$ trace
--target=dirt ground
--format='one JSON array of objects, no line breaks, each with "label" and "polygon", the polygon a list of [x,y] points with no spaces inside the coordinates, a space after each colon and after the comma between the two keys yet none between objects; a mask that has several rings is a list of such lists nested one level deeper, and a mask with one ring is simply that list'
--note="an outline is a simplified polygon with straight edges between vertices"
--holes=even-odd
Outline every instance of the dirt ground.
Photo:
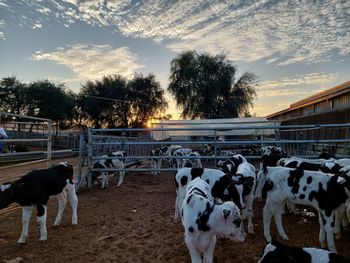
[{"label": "dirt ground", "polygon": [[[124,183],[118,188],[112,183],[107,190],[99,190],[95,184],[92,191],[81,191],[78,196],[79,200],[79,206],[78,211],[79,223],[76,227],[71,225],[71,214],[69,205],[64,213],[61,226],[54,228],[53,223],[57,210],[57,203],[55,199],[50,200],[48,208],[48,242],[39,242],[39,228],[36,222],[34,213],[30,224],[29,235],[26,245],[20,245],[16,243],[21,231],[21,209],[10,212],[0,213],[0,261],[14,259],[18,257],[24,258],[22,262],[114,262],[126,263],[137,262],[190,262],[189,254],[184,241],[182,223],[175,224],[172,219],[174,211],[175,195],[175,188],[172,173],[155,176],[145,173],[130,173],[125,176]],[[215,262],[223,263],[227,262],[239,262],[244,263],[257,262],[265,244],[262,231],[262,202],[255,202],[254,207],[255,216],[254,220],[255,234],[247,236],[246,242],[242,244],[226,239],[221,239],[217,242],[215,252]],[[290,239],[286,244],[318,247],[318,235],[319,227],[317,217],[289,215],[284,215],[284,224],[286,232]],[[23,174],[30,170],[44,167],[45,163],[34,164],[0,169],[0,180]],[[343,240],[336,240],[337,252],[350,257],[350,233],[343,231]],[[273,224],[272,231],[273,235],[280,241]],[[76,166],[76,159],[70,158],[69,161]]]}]

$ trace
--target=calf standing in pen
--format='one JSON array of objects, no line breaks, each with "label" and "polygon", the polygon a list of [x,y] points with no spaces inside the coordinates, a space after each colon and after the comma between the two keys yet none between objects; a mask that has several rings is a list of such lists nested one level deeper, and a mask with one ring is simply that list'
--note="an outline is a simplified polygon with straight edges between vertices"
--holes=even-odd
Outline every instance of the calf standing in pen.
[{"label": "calf standing in pen", "polygon": [[267,241],[271,242],[270,227],[271,219],[273,214],[278,231],[280,235],[284,240],[288,240],[288,237],[284,231],[282,223],[282,214],[284,210],[284,206],[287,200],[297,204],[305,205],[314,207],[318,213],[320,226],[319,241],[322,247],[326,247],[325,238],[327,234],[327,243],[330,251],[335,252],[336,250],[334,240],[335,214],[338,207],[345,203],[348,198],[347,194],[350,188],[350,176],[344,174],[342,178],[336,175],[326,174],[321,172],[300,170],[281,167],[268,167],[265,169],[266,179],[264,189],[267,193],[266,203],[263,210],[264,234]]},{"label": "calf standing in pen", "polygon": [[213,258],[216,241],[216,235],[220,235],[227,236],[235,240],[242,242],[245,240],[241,217],[238,207],[232,202],[226,202],[219,204],[215,204],[211,192],[210,186],[203,180],[201,178],[197,177],[188,184],[184,201],[181,207],[182,217],[182,221],[185,232],[185,242],[190,254],[192,263],[209,263],[213,262]]},{"label": "calf standing in pen", "polygon": [[180,216],[179,212],[186,193],[186,188],[189,182],[198,177],[206,181],[209,185],[211,190],[211,194],[214,198],[219,199],[223,201],[232,201],[241,209],[245,208],[242,198],[237,189],[235,183],[230,176],[218,170],[206,168],[182,168],[178,170],[175,176],[176,191],[177,195],[175,204],[175,208],[174,221],[177,222]]},{"label": "calf standing in pen", "polygon": [[[191,168],[202,168],[202,163],[200,158],[186,158],[182,160],[182,168],[186,167]],[[191,152],[185,157],[200,157],[200,154],[196,151],[195,152]]]},{"label": "calf standing in pen", "polygon": [[[125,169],[125,159],[126,155],[127,155],[125,151],[116,151],[118,152],[114,152],[109,155],[109,161],[107,162],[107,166],[119,169]],[[118,187],[123,183],[124,175],[125,177],[125,171],[123,170],[121,171],[119,171],[119,180],[117,184],[117,188]]]},{"label": "calf standing in pen", "polygon": [[47,240],[47,231],[46,227],[47,211],[47,205],[48,201],[51,196],[56,196],[59,203],[58,212],[55,220],[54,225],[60,225],[62,214],[65,208],[67,199],[65,190],[67,191],[69,200],[72,208],[72,224],[74,225],[78,224],[77,211],[78,200],[75,191],[75,187],[73,181],[73,168],[69,163],[61,162],[56,166],[47,169],[35,170],[30,172],[19,179],[12,183],[7,183],[0,186],[0,209],[6,208],[8,206],[12,203],[17,203],[22,206],[22,233],[17,243],[25,243],[28,233],[29,224],[32,211],[36,208],[37,210],[37,220],[40,224],[40,241]]},{"label": "calf standing in pen", "polygon": [[245,207],[242,211],[242,215],[243,219],[247,218],[248,222],[248,234],[254,234],[253,225],[253,204],[255,196],[255,191],[257,180],[256,181],[255,167],[247,162],[242,162],[238,167],[236,173],[232,178],[235,182],[236,187],[244,203]]},{"label": "calf standing in pen", "polygon": [[159,174],[164,156],[165,155],[166,155],[167,148],[158,148],[151,150],[150,155],[151,166],[152,170],[152,174],[155,175]]},{"label": "calf standing in pen", "polygon": [[[125,160],[126,152],[124,151],[116,151],[118,152],[114,152],[109,155],[105,155],[99,156],[99,159],[95,161],[93,165],[93,169],[106,169],[104,170],[111,168],[124,169],[125,167]],[[92,183],[100,177],[101,177],[101,189],[108,187],[109,182],[109,178],[107,177],[115,175],[116,171],[94,171],[92,174]],[[125,171],[119,171],[119,180],[117,186],[118,187],[123,183],[124,175],[125,175]]]},{"label": "calf standing in pen", "polygon": [[236,174],[238,166],[242,163],[245,162],[247,162],[247,159],[243,156],[240,154],[236,154],[229,156],[227,159],[218,161],[217,165],[221,171],[222,170],[224,173],[228,173],[232,175]]}]

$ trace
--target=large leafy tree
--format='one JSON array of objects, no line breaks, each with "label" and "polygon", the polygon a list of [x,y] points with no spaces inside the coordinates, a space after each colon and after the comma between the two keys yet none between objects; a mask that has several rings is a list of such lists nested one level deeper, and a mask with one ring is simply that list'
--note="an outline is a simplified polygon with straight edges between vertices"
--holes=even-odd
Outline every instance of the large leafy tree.
[{"label": "large leafy tree", "polygon": [[155,77],[152,73],[147,76],[143,76],[142,74],[136,74],[132,80],[128,84],[131,100],[131,107],[129,113],[129,123],[131,127],[145,127],[150,119],[158,116],[162,114],[166,109],[168,105],[165,99],[165,91],[161,88],[160,83],[155,80]]},{"label": "large leafy tree", "polygon": [[246,113],[256,97],[257,76],[250,72],[246,72],[237,79],[236,74],[238,69],[223,54],[214,56],[207,54],[199,54],[194,51],[188,51],[180,54],[171,61],[170,80],[168,90],[175,99],[178,108],[182,109],[182,117],[194,119],[238,117]]},{"label": "large leafy tree", "polygon": [[30,83],[28,86],[26,94],[27,108],[28,106],[27,115],[50,119],[57,123],[57,128],[66,126],[70,123],[74,116],[75,106],[75,95],[71,91],[67,90],[63,84],[56,84],[51,82],[47,80],[41,80]]},{"label": "large leafy tree", "polygon": [[[88,81],[83,85],[78,96],[78,108],[83,120],[84,118],[88,125],[96,128],[107,127],[113,127],[118,126],[118,121],[123,122],[127,122],[119,119],[117,122],[115,116],[117,111],[119,113],[128,109],[129,105],[124,102],[127,98],[127,80],[120,75],[114,75],[112,76],[104,76],[102,80]],[[90,125],[87,123],[90,122]]]},{"label": "large leafy tree", "polygon": [[13,113],[20,114],[26,114],[27,112],[26,94],[27,90],[27,85],[19,81],[16,77],[12,76],[13,77],[8,77],[0,79],[0,111]]},{"label": "large leafy tree", "polygon": [[97,128],[104,127],[110,128],[117,127],[145,127],[148,121],[167,108],[167,103],[164,96],[164,90],[161,89],[159,82],[156,81],[154,75],[143,76],[142,74],[136,74],[133,79],[128,80],[120,75],[105,76],[100,80],[96,80],[95,82],[89,81],[82,85],[82,88],[79,94],[78,105],[79,111],[82,117],[90,121],[90,125]]}]

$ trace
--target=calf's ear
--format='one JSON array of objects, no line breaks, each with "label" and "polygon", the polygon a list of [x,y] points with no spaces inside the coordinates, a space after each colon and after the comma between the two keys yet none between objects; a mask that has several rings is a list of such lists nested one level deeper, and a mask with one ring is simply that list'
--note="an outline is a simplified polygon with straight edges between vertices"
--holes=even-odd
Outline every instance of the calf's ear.
[{"label": "calf's ear", "polygon": [[223,210],[224,218],[224,219],[228,219],[227,218],[230,214],[231,211],[227,209],[225,209]]}]

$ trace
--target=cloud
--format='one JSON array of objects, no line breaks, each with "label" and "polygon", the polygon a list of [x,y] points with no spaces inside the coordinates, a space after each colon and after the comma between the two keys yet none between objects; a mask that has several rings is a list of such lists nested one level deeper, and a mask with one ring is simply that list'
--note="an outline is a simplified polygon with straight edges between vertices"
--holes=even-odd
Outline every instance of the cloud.
[{"label": "cloud", "polygon": [[0,40],[5,40],[5,34],[1,31],[4,27],[5,25],[5,21],[1,20],[0,21]]},{"label": "cloud", "polygon": [[46,52],[38,51],[32,55],[31,59],[36,61],[47,60],[52,61],[58,64],[66,66],[72,70],[78,77],[82,81],[98,79],[106,75],[117,74],[121,74],[125,76],[129,76],[134,74],[134,72],[144,67],[143,65],[137,63],[137,59],[136,55],[129,51],[127,47],[115,48],[109,45],[99,45],[77,44],[70,46],[57,48],[55,52]]},{"label": "cloud", "polygon": [[35,23],[32,27],[32,29],[35,29],[42,28],[42,24],[38,22],[39,23]]},{"label": "cloud", "polygon": [[282,1],[267,0],[259,1],[247,1],[243,0],[227,1],[209,1],[205,0],[191,1],[166,1],[156,0],[134,1],[130,0],[110,1],[101,0],[87,1],[70,0],[46,1],[36,1],[18,0],[45,16],[51,16],[55,21],[59,21],[66,26],[77,21],[83,21],[93,26],[108,27],[123,34],[128,37],[152,39],[157,42],[166,41],[168,48],[175,52],[179,52],[190,49],[217,54],[223,52],[227,54],[229,59],[236,61],[256,61],[264,58],[269,63],[277,63],[281,66],[298,63],[312,63],[330,60],[329,55],[333,52],[344,56],[350,54],[350,1],[296,1],[292,0]]},{"label": "cloud", "polygon": [[338,79],[339,75],[338,73],[309,73],[311,74],[297,75],[290,77],[283,77],[277,80],[268,80],[261,82],[257,92],[259,99],[254,106],[253,112],[257,112],[259,116],[263,116],[288,108],[290,104],[305,98],[321,91],[327,88],[330,88],[330,85]]}]

